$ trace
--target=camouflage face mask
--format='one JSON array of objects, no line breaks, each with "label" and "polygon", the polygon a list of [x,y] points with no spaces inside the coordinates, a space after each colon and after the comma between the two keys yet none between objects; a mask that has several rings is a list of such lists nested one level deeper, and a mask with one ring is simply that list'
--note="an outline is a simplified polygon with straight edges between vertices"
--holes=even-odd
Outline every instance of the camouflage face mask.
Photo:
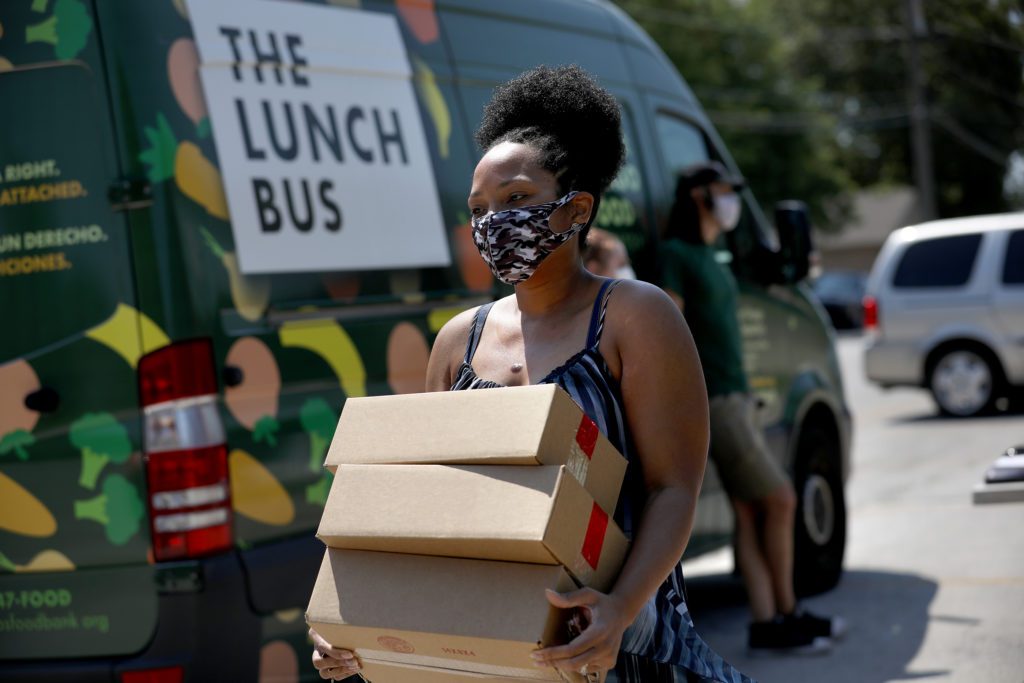
[{"label": "camouflage face mask", "polygon": [[578,193],[574,191],[553,202],[505,210],[472,219],[472,233],[475,244],[494,275],[503,282],[513,285],[523,282],[533,275],[544,259],[581,230],[586,224],[574,222],[569,229],[559,233],[551,230],[548,219],[553,212],[573,199]]}]

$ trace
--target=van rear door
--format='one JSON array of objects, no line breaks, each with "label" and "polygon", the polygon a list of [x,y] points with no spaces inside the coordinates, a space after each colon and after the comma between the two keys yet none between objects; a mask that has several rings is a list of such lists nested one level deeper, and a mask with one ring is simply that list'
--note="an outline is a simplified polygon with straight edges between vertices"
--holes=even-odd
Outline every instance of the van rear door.
[{"label": "van rear door", "polygon": [[136,311],[128,232],[123,215],[115,210],[108,195],[118,176],[102,82],[84,61],[52,62],[0,72],[0,257],[0,660],[23,660],[127,654],[143,648],[156,624],[156,593],[147,554],[149,547],[135,365],[144,348],[162,345],[167,340]]}]

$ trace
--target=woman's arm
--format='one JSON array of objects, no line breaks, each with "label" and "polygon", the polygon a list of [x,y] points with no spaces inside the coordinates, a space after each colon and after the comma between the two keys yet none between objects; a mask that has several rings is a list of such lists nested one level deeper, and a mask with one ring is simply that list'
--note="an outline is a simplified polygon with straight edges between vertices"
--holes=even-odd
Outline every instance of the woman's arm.
[{"label": "woman's arm", "polygon": [[692,530],[696,504],[705,469],[709,437],[708,406],[702,372],[693,340],[678,308],[663,291],[645,283],[624,282],[617,287],[609,303],[602,352],[620,381],[626,418],[641,465],[648,494],[641,524],[635,534],[629,556],[613,590],[607,596],[587,588],[564,596],[550,595],[551,602],[560,607],[583,607],[591,623],[583,634],[567,645],[538,651],[534,656],[540,663],[575,671],[585,664],[604,670],[613,669],[623,633],[680,560]]}]

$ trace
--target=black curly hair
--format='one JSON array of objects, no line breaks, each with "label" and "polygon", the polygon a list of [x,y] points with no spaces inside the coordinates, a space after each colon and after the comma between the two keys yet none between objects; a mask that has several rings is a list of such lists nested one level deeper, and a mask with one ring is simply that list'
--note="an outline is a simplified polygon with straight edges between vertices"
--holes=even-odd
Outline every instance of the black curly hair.
[{"label": "black curly hair", "polygon": [[556,176],[561,194],[574,190],[590,192],[596,199],[587,226],[580,234],[580,245],[585,244],[586,235],[597,214],[601,196],[614,179],[625,158],[619,105],[615,98],[579,66],[536,67],[497,87],[483,112],[483,117],[474,137],[483,152],[503,142],[523,143],[537,149],[541,166]]}]

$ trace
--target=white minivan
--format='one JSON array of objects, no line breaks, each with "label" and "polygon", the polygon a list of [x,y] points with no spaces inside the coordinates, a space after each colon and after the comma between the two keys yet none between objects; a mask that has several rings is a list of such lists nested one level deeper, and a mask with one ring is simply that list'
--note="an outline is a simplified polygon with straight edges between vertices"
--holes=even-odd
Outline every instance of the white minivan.
[{"label": "white minivan", "polygon": [[992,409],[999,400],[1024,385],[1024,212],[933,221],[897,230],[890,235],[874,263],[864,299],[865,325],[869,335],[864,364],[868,379],[883,386],[922,386],[930,390],[942,414],[970,417]]}]

